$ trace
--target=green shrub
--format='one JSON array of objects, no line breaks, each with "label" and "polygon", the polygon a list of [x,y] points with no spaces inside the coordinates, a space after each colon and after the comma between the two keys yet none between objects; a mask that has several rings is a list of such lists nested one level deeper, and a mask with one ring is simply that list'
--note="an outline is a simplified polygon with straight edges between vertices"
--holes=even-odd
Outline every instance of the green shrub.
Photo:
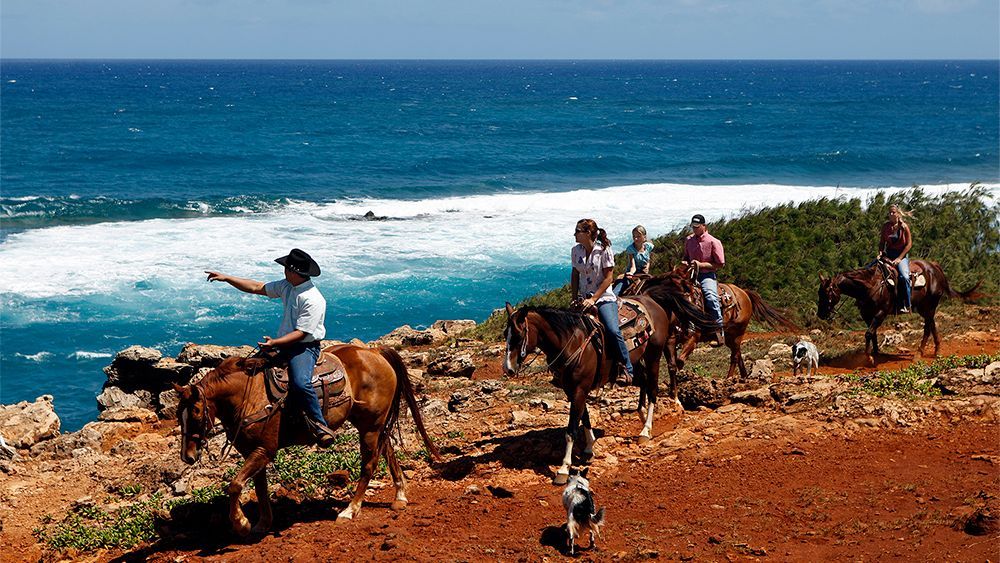
[{"label": "green shrub", "polygon": [[90,551],[102,548],[130,548],[155,538],[154,517],[156,510],[163,506],[162,499],[155,495],[149,499],[128,505],[113,514],[96,507],[76,507],[67,514],[63,520],[53,525],[51,517],[42,519],[45,526],[34,530],[36,537],[50,548],[56,550],[72,549],[80,551]]}]

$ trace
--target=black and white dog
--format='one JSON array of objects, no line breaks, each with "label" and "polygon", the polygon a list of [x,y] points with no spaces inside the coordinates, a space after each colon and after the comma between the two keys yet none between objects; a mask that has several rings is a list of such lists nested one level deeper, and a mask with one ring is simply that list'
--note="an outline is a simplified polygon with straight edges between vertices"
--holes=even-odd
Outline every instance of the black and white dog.
[{"label": "black and white dog", "polygon": [[793,376],[797,374],[799,370],[805,368],[808,376],[812,375],[814,370],[818,368],[819,360],[819,353],[816,347],[812,342],[804,341],[800,341],[792,347],[792,358]]},{"label": "black and white dog", "polygon": [[578,474],[571,474],[562,497],[564,507],[567,511],[567,528],[569,536],[568,541],[571,555],[575,553],[575,540],[585,532],[589,533],[590,548],[595,547],[595,537],[599,539],[602,526],[605,522],[605,511],[604,506],[595,512],[595,504],[586,475],[589,467]]}]

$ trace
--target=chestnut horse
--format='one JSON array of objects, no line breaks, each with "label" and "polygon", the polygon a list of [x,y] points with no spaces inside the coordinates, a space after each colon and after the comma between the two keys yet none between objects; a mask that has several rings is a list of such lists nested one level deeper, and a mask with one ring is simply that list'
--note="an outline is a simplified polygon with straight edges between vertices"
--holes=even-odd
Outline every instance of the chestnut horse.
[{"label": "chestnut horse", "polygon": [[[181,459],[188,464],[196,463],[218,416],[235,448],[246,458],[243,466],[226,488],[230,503],[230,520],[236,534],[246,535],[252,531],[241,506],[240,496],[248,479],[252,476],[261,516],[253,532],[260,533],[268,530],[273,520],[267,482],[266,467],[282,447],[315,443],[301,415],[270,406],[263,373],[269,360],[261,357],[240,358],[234,357],[226,360],[196,384],[175,387],[180,397],[178,412],[182,436]],[[440,454],[426,432],[407,371],[398,353],[388,348],[377,349],[351,345],[334,345],[323,350],[336,356],[344,364],[352,400],[330,408],[325,413],[329,427],[334,430],[348,420],[358,429],[360,439],[361,471],[357,489],[347,508],[338,514],[337,521],[351,519],[357,515],[380,456],[385,459],[396,490],[392,509],[399,510],[406,506],[405,481],[391,442],[391,434],[397,431],[402,399],[406,401],[418,431],[432,456],[437,460]]]},{"label": "chestnut horse", "polygon": [[[730,363],[726,378],[731,379],[738,368],[742,380],[748,375],[742,356],[741,345],[751,320],[765,323],[775,328],[783,328],[787,330],[796,330],[796,326],[778,310],[763,300],[757,292],[743,289],[734,284],[718,283],[720,302],[726,293],[733,297],[730,303],[722,301],[725,344],[730,350]],[[700,285],[692,280],[692,269],[683,263],[669,272],[648,278],[641,291],[660,302],[665,288],[672,288],[683,293],[699,309],[705,309]],[[706,330],[688,326],[682,322],[671,322],[672,333],[669,345],[673,350],[681,337],[683,341],[682,349],[676,355],[676,361],[671,366],[671,378],[675,377],[673,370],[682,368],[699,341],[706,342],[714,338],[714,326]]]},{"label": "chestnut horse", "polygon": [[[875,356],[879,355],[877,330],[887,316],[895,311],[893,292],[888,283],[889,278],[895,280],[897,267],[876,261],[873,265],[840,273],[828,279],[819,273],[820,286],[816,314],[822,319],[832,318],[842,294],[854,298],[859,312],[867,327],[865,334],[865,354],[870,365],[875,366]],[[982,296],[977,291],[982,282],[977,283],[974,287],[964,292],[957,292],[952,289],[940,265],[933,261],[911,260],[910,264],[911,272],[922,272],[926,282],[922,287],[912,289],[911,301],[913,308],[924,320],[923,336],[919,348],[922,357],[928,338],[933,337],[935,357],[938,353],[940,340],[935,321],[936,308],[943,297],[957,297],[966,302],[971,302]]]},{"label": "chestnut horse", "polygon": [[[603,332],[599,325],[589,322],[581,312],[549,307],[525,307],[515,310],[507,303],[508,320],[504,333],[506,344],[504,370],[507,375],[514,375],[521,367],[529,353],[539,349],[545,356],[548,368],[554,375],[554,381],[563,389],[570,404],[570,415],[565,435],[566,447],[564,456],[553,482],[557,484],[565,484],[569,476],[574,440],[579,424],[582,420],[586,440],[584,456],[588,457],[592,454],[595,437],[587,409],[586,400],[590,392],[603,386],[611,379],[613,352],[610,346],[602,346]],[[648,340],[629,353],[635,372],[635,383],[640,386],[640,401],[648,397],[649,403],[639,440],[641,444],[651,439],[651,431],[658,390],[660,357],[665,353],[665,345],[669,333],[668,316],[662,307],[646,295],[629,298],[645,307],[653,331]],[[711,321],[680,297],[674,305],[681,308],[684,318],[708,327]],[[676,402],[676,387],[671,391]]]}]

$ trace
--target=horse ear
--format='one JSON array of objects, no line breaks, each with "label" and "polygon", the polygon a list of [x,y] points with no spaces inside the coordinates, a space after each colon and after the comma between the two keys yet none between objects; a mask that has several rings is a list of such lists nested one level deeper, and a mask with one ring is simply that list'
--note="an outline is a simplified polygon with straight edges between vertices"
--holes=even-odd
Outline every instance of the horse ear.
[{"label": "horse ear", "polygon": [[174,389],[182,400],[186,400],[191,398],[191,386],[183,386],[173,383],[172,385]]},{"label": "horse ear", "polygon": [[824,276],[823,272],[819,271],[818,274],[819,279],[821,282],[825,282],[826,280],[825,276]]},{"label": "horse ear", "polygon": [[508,318],[512,316],[513,316],[514,312],[513,308],[509,302],[505,302],[505,306],[508,317]]}]

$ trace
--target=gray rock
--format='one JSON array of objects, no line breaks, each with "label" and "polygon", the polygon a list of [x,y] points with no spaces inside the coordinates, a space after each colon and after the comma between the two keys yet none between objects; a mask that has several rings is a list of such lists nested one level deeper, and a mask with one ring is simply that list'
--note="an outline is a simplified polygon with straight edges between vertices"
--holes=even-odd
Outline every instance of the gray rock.
[{"label": "gray rock", "polygon": [[[774,367],[772,360],[768,359],[763,359],[761,360],[756,360],[751,367],[749,378],[754,380],[765,381],[769,381],[773,379]],[[790,355],[790,346],[788,354]]]},{"label": "gray rock", "polygon": [[425,418],[430,419],[438,419],[446,417],[449,413],[449,404],[440,399],[431,398],[425,401],[421,406],[421,411]]},{"label": "gray rock", "polygon": [[541,408],[542,410],[547,412],[552,410],[554,408],[554,404],[552,400],[536,398],[529,401],[529,406],[534,407]]},{"label": "gray rock", "polygon": [[439,320],[432,324],[431,328],[440,331],[449,336],[453,337],[461,334],[476,327],[476,322],[472,320]]},{"label": "gray rock", "polygon": [[471,377],[476,367],[471,357],[465,353],[458,355],[444,355],[430,362],[427,367],[427,373],[431,375],[451,377],[466,378]]},{"label": "gray rock", "polygon": [[157,412],[162,419],[174,419],[177,415],[177,407],[179,403],[179,397],[177,393],[174,389],[168,389],[168,390],[160,392],[157,398],[158,407]]},{"label": "gray rock", "polygon": [[187,363],[179,362],[171,358],[163,358],[160,352],[154,349],[132,346],[118,353],[110,365],[104,368],[108,380],[105,386],[114,386],[130,393],[141,389],[157,393],[170,387],[171,383],[187,383],[195,371],[194,367]]},{"label": "gray rock", "polygon": [[39,397],[32,403],[25,401],[12,405],[0,405],[0,432],[9,446],[16,448],[28,448],[41,441],[55,437],[59,434],[60,421],[54,410],[52,395],[44,395]]},{"label": "gray rock", "polygon": [[485,380],[480,383],[480,392],[487,394],[491,394],[501,390],[503,387],[503,383],[499,380]]},{"label": "gray rock", "polygon": [[68,459],[74,457],[74,452],[79,452],[80,450],[97,452],[101,452],[101,434],[89,425],[78,431],[60,435],[52,439],[37,443],[30,450],[32,457],[43,459]]},{"label": "gray rock", "polygon": [[882,336],[881,347],[896,347],[904,343],[904,336],[900,332],[894,331],[885,331]]},{"label": "gray rock", "polygon": [[994,362],[984,369],[956,368],[940,373],[935,384],[944,394],[955,395],[1000,395],[1000,367],[996,367],[1000,362]]},{"label": "gray rock", "polygon": [[678,397],[685,409],[696,409],[702,406],[714,409],[719,407],[726,403],[728,395],[722,385],[716,380],[699,376],[683,370],[679,373]]},{"label": "gray rock", "polygon": [[535,417],[530,412],[519,410],[511,411],[510,422],[513,426],[518,427],[529,425],[531,424]]},{"label": "gray rock", "polygon": [[147,391],[145,396],[141,396],[136,393],[127,393],[118,387],[110,386],[104,389],[96,398],[100,410],[104,410],[112,408],[130,408],[147,407],[151,401],[151,395]]},{"label": "gray rock", "polygon": [[769,387],[763,387],[757,389],[737,392],[731,395],[730,399],[734,402],[747,404],[753,406],[761,406],[771,401],[772,399]]},{"label": "gray rock", "polygon": [[771,359],[785,362],[789,362],[791,354],[791,346],[779,342],[771,345],[766,356]]},{"label": "gray rock", "polygon": [[115,407],[102,411],[98,416],[98,420],[102,421],[123,422],[143,422],[148,423],[155,422],[158,418],[156,413],[150,409],[138,407]]},{"label": "gray rock", "polygon": [[468,402],[472,394],[467,390],[460,390],[452,393],[448,403],[448,410],[452,412],[458,412],[460,406]]},{"label": "gray rock", "polygon": [[250,346],[243,346],[235,347],[231,346],[203,345],[187,343],[176,358],[177,362],[188,364],[197,369],[205,367],[216,367],[225,359],[236,356],[240,357],[244,357],[252,353],[254,349]]}]

